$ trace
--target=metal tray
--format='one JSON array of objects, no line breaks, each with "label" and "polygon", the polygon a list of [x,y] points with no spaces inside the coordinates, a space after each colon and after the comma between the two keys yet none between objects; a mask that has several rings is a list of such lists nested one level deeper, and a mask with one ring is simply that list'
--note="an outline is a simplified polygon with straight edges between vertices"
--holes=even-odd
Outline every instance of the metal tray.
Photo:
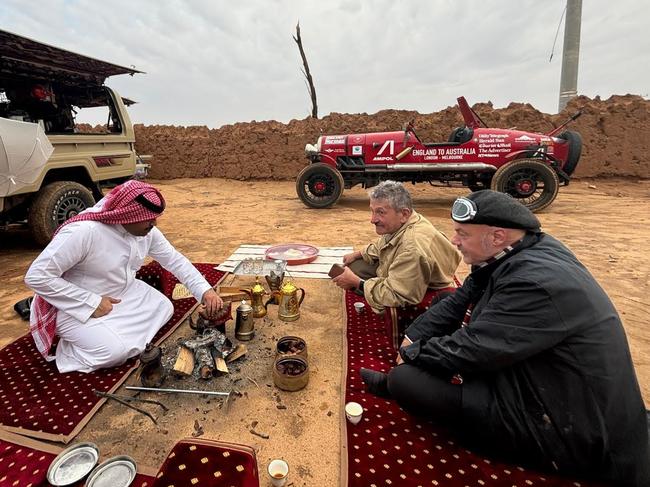
[{"label": "metal tray", "polygon": [[278,272],[278,266],[282,269],[281,272],[285,271],[287,264],[285,261],[276,262],[276,261],[265,259],[262,255],[258,258],[247,258],[238,263],[232,272],[234,275],[270,275],[271,271],[277,274]]},{"label": "metal tray", "polygon": [[90,443],[77,443],[64,450],[53,460],[48,469],[47,474],[47,479],[50,484],[57,487],[71,485],[81,480],[92,471],[96,464],[99,457],[99,451],[97,445]]},{"label": "metal tray", "polygon": [[85,487],[128,487],[133,481],[137,473],[136,461],[127,455],[113,457],[108,459],[94,469],[90,474],[85,484]]}]

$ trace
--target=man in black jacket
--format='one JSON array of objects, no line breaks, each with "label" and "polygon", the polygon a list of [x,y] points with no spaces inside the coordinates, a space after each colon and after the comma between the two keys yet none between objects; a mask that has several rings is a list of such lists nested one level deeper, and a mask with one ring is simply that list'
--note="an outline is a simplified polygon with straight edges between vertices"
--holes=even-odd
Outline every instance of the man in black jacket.
[{"label": "man in black jacket", "polygon": [[395,398],[405,409],[451,425],[479,445],[518,461],[566,473],[582,475],[622,485],[650,486],[650,462],[647,417],[622,324],[610,299],[587,270],[564,245],[540,231],[540,222],[527,208],[503,193],[485,190],[457,199],[452,208],[455,234],[453,241],[473,269],[461,288],[416,319],[407,330],[397,358],[397,366],[387,374],[364,369],[360,370],[370,392]]}]

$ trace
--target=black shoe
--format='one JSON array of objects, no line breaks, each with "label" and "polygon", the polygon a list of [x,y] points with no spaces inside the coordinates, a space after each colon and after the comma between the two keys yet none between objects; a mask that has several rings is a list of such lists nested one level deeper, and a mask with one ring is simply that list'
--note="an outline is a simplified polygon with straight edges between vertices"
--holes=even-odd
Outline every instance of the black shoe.
[{"label": "black shoe", "polygon": [[390,398],[390,393],[387,384],[387,374],[369,369],[361,368],[360,371],[361,376],[369,392],[379,397],[386,398]]},{"label": "black shoe", "polygon": [[14,309],[20,316],[23,320],[28,321],[30,318],[30,310],[33,297],[29,297],[18,302],[14,305]]}]

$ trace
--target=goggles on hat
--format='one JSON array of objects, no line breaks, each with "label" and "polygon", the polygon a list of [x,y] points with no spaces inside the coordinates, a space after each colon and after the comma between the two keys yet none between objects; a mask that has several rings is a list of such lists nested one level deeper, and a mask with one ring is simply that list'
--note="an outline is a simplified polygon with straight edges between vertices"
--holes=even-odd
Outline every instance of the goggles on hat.
[{"label": "goggles on hat", "polygon": [[458,222],[465,222],[473,220],[477,213],[477,207],[474,201],[464,197],[461,197],[456,199],[452,206],[451,212],[452,216],[452,219]]}]

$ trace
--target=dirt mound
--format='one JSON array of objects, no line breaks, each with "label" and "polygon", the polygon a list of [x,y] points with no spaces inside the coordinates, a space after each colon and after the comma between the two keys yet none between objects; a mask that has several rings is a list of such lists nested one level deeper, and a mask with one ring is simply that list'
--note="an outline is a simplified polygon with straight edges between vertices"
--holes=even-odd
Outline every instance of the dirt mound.
[{"label": "dirt mound", "polygon": [[[428,114],[402,110],[383,110],[371,115],[333,113],[320,119],[293,120],[286,124],[274,121],[238,123],[212,130],[204,126],[179,127],[135,125],[138,153],[154,155],[151,177],[156,179],[222,177],[242,180],[255,179],[292,179],[307,162],[303,151],[306,143],[314,143],[322,133],[327,135],[397,130],[408,120],[414,120],[417,132],[423,141],[445,141],[455,126],[462,125],[462,119],[456,107],[449,107],[441,111]],[[494,109],[490,102],[475,104],[474,108],[489,126],[543,132],[547,132],[565,121],[570,114],[582,108],[583,115],[571,125],[571,129],[580,132],[583,138],[583,155],[574,176],[581,177],[611,175],[650,178],[650,102],[637,95],[612,96],[604,101],[597,97],[593,99],[583,96],[573,99],[561,114],[553,115],[542,113],[529,104],[512,103],[506,108]]]}]

